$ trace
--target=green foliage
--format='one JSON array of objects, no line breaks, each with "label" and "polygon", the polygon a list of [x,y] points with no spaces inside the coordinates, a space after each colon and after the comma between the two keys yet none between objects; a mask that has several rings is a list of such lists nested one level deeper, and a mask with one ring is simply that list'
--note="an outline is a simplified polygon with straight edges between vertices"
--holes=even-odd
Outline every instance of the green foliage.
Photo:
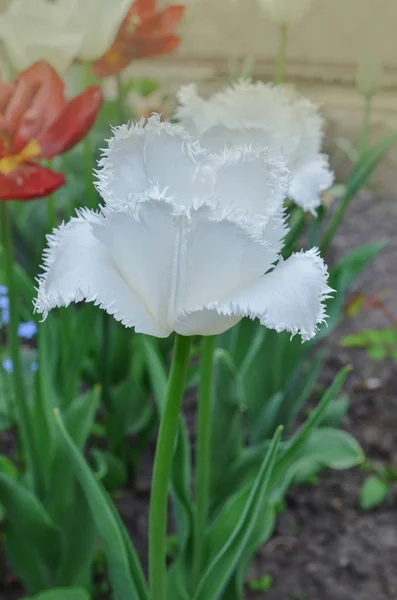
[{"label": "green foliage", "polygon": [[252,591],[259,592],[266,592],[270,590],[272,586],[273,582],[273,578],[270,574],[266,574],[255,580],[251,580],[249,583],[249,587]]},{"label": "green foliage", "polygon": [[384,467],[380,467],[376,470],[376,474],[373,474],[367,477],[361,487],[359,499],[359,505],[362,510],[371,510],[384,502],[388,498],[391,486],[397,482],[397,469],[391,465]]},{"label": "green foliage", "polygon": [[361,510],[369,510],[383,503],[386,499],[388,495],[390,486],[378,476],[372,475],[366,479],[360,490],[360,497],[359,501]]},{"label": "green foliage", "polygon": [[341,346],[347,348],[361,348],[366,350],[368,355],[372,360],[379,361],[383,360],[387,358],[391,358],[395,361],[397,361],[397,331],[393,326],[392,328],[378,329],[364,329],[356,333],[347,334],[341,341]]}]

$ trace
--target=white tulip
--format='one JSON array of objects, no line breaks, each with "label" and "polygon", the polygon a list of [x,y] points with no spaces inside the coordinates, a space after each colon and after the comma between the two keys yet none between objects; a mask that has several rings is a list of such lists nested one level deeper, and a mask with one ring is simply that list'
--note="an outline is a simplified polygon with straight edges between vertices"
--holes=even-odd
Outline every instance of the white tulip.
[{"label": "white tulip", "polygon": [[39,280],[36,310],[46,316],[50,309],[83,300],[94,302],[126,326],[153,336],[164,337],[175,331],[183,335],[209,335],[221,333],[234,325],[243,317],[257,318],[266,327],[301,335],[304,341],[314,336],[318,325],[325,317],[323,302],[330,290],[327,284],[327,270],[316,250],[295,254],[285,261],[278,260],[286,230],[283,216],[283,197],[289,182],[282,161],[246,147],[222,152],[215,157],[202,149],[181,126],[160,122],[157,116],[135,125],[117,128],[100,164],[97,186],[106,204],[97,212],[83,210],[66,225],[62,225],[48,238],[49,244],[44,257],[44,271]]},{"label": "white tulip", "polygon": [[25,69],[38,60],[46,60],[59,72],[65,71],[75,59],[90,61],[101,57],[111,44],[128,9],[132,0],[53,0],[12,0],[6,12],[0,14],[0,40],[13,67],[19,70]]},{"label": "white tulip", "polygon": [[315,104],[296,94],[292,95],[288,88],[260,82],[240,81],[215,94],[208,99],[202,99],[198,94],[196,84],[184,86],[178,92],[179,107],[176,112],[176,117],[192,134],[199,138],[201,144],[213,152],[218,152],[224,145],[249,144],[256,149],[269,148],[276,154],[284,156],[292,177],[287,195],[306,211],[315,214],[315,210],[321,203],[321,193],[333,184],[333,175],[329,168],[328,157],[321,152],[323,137],[323,121]]},{"label": "white tulip", "polygon": [[277,23],[281,25],[286,25],[288,26],[295,23],[300,20],[311,4],[312,4],[313,0],[258,0],[259,4],[267,11],[272,19]]}]

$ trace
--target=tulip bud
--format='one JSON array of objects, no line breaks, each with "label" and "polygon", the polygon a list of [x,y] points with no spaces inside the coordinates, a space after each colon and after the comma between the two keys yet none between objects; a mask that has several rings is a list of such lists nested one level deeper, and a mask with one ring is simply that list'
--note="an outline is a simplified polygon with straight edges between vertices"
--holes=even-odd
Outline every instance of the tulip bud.
[{"label": "tulip bud", "polygon": [[314,0],[258,0],[262,7],[263,6],[270,16],[277,24],[287,26],[295,23],[300,20],[313,1]]},{"label": "tulip bud", "polygon": [[372,54],[367,54],[361,58],[357,68],[355,77],[358,90],[365,98],[371,98],[375,95],[382,89],[383,77],[383,68],[379,59]]}]

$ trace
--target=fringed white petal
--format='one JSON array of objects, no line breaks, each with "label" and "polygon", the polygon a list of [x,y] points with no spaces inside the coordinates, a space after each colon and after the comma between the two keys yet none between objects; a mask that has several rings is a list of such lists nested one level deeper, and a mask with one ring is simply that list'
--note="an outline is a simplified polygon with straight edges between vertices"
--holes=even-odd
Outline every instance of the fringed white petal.
[{"label": "fringed white petal", "polygon": [[329,188],[333,184],[334,176],[329,167],[328,156],[321,154],[305,163],[294,171],[294,175],[288,193],[289,197],[293,200],[305,211],[311,212],[316,217],[316,210],[322,203],[321,193]]},{"label": "fringed white petal", "polygon": [[[291,177],[283,158],[272,154],[271,149],[261,150],[255,149],[248,145],[243,145],[232,147],[225,147],[220,154],[214,154],[211,158],[216,170],[216,184],[215,191],[217,200],[221,208],[234,207],[246,212],[251,215],[253,222],[266,222],[275,217],[282,218],[284,200],[288,193]],[[279,240],[283,237],[281,233]]]},{"label": "fringed white petal", "polygon": [[265,8],[275,23],[282,25],[291,25],[299,21],[308,9],[311,4],[312,4],[313,0],[258,0],[259,4]]},{"label": "fringed white petal", "polygon": [[[213,152],[220,152],[225,145],[234,147],[243,144],[249,145],[258,150],[269,149],[274,156],[283,156],[292,175],[291,186],[288,194],[301,206],[307,206],[310,211],[314,211],[313,203],[318,205],[319,194],[332,179],[332,175],[321,151],[324,132],[324,123],[316,105],[285,86],[276,86],[259,82],[253,83],[243,80],[225,88],[208,99],[202,99],[198,95],[196,86],[184,86],[179,90],[178,97],[180,104],[175,115],[191,133],[198,136],[202,145]],[[310,169],[315,166],[309,192],[298,183],[303,171],[307,174],[306,183],[310,177]]]},{"label": "fringed white petal", "polygon": [[96,172],[97,180],[96,186],[107,205],[119,206],[128,203],[145,194],[149,197],[162,198],[168,197],[182,205],[189,206],[199,199],[210,197],[214,184],[214,174],[205,163],[206,153],[182,126],[160,121],[159,115],[154,115],[147,120],[143,119],[136,123],[115,128],[113,137],[108,142],[108,148],[103,151],[103,156],[99,163],[99,168]]},{"label": "fringed white petal", "polygon": [[237,295],[226,302],[217,302],[205,307],[210,310],[214,310],[222,315],[258,318],[261,324],[278,332],[287,331],[293,335],[300,334],[303,342],[309,340],[316,334],[318,325],[325,321],[326,316],[324,302],[333,290],[328,286],[328,271],[317,250],[313,249],[309,251],[294,254],[285,261],[281,261],[271,272],[265,275],[242,293]]},{"label": "fringed white petal", "polygon": [[126,250],[130,241],[133,245],[133,234],[130,239],[125,239],[125,233],[120,226],[120,214],[113,220],[100,214],[84,210],[77,218],[73,218],[67,225],[61,225],[53,234],[48,236],[48,247],[44,254],[43,274],[38,278],[38,294],[34,309],[45,317],[52,308],[66,306],[73,302],[78,302],[84,300],[98,305],[127,327],[134,327],[136,331],[159,337],[165,337],[171,333],[161,327],[150,312],[150,308],[145,302],[141,287],[145,280],[142,272],[142,280],[130,281],[126,268],[129,261],[138,263],[144,252],[138,245],[130,249],[135,251],[120,256],[119,251],[124,245]]}]

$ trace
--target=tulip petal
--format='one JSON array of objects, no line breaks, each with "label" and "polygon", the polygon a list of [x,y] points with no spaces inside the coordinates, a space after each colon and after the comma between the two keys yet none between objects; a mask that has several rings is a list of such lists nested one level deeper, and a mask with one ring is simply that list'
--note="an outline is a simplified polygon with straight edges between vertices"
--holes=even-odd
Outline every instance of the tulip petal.
[{"label": "tulip petal", "polygon": [[285,86],[275,86],[260,82],[240,81],[206,99],[201,98],[198,94],[197,85],[182,86],[177,94],[180,105],[176,112],[176,117],[192,134],[197,136],[204,147],[214,152],[219,152],[223,145],[248,144],[257,149],[270,148],[275,155],[283,156],[292,176],[288,195],[306,210],[313,212],[320,202],[320,193],[332,183],[333,177],[325,157],[321,153],[324,123],[316,105]]},{"label": "tulip petal", "polygon": [[16,80],[16,88],[13,96],[8,104],[5,115],[7,122],[7,129],[10,136],[14,137],[13,144],[13,152],[19,152],[30,139],[37,136],[54,122],[62,110],[65,104],[64,95],[64,83],[55,70],[49,64],[39,60],[19,75]]},{"label": "tulip petal", "polygon": [[[67,306],[71,303],[84,300],[95,303],[128,327],[135,327],[135,331],[166,338],[170,332],[164,330],[156,323],[142,299],[142,290],[138,285],[144,281],[129,281],[129,271],[122,270],[130,263],[135,263],[138,271],[144,264],[139,246],[133,244],[133,239],[123,238],[123,231],[119,229],[123,222],[118,214],[115,219],[85,209],[77,218],[73,218],[69,223],[58,228],[48,238],[49,245],[44,256],[44,272],[39,279],[38,295],[35,305],[36,312],[42,313],[45,319],[49,310],[55,307]],[[118,252],[130,249],[130,241],[133,245],[131,254],[118,254]],[[117,249],[112,247],[112,241],[119,241]],[[135,220],[131,216],[131,224]]]},{"label": "tulip petal", "polygon": [[326,190],[333,184],[334,178],[332,171],[330,171],[328,158],[325,154],[321,154],[294,170],[294,175],[289,189],[288,196],[293,200],[305,211],[309,211],[316,217],[316,210],[321,204],[321,192]]},{"label": "tulip petal", "polygon": [[51,158],[70,149],[86,136],[92,126],[103,103],[103,94],[101,89],[97,86],[90,86],[81,94],[68,102],[56,121],[37,138],[41,149],[41,156],[45,158]]},{"label": "tulip petal", "polygon": [[[282,157],[273,156],[270,150],[256,150],[247,145],[227,147],[220,153],[211,157],[216,167],[216,182],[215,193],[221,207],[224,208],[230,205],[248,212],[253,216],[253,220],[264,221],[276,215],[282,217],[283,204],[288,192],[290,181],[290,174]],[[279,240],[284,236],[280,233]]]},{"label": "tulip petal", "polygon": [[0,174],[0,200],[19,200],[23,201],[30,200],[47,196],[56,190],[65,183],[65,178],[63,174],[57,173],[38,164],[31,162],[27,162],[20,165],[19,167],[7,174]]},{"label": "tulip petal", "polygon": [[300,334],[303,342],[310,339],[317,333],[317,325],[325,321],[325,314],[324,301],[332,291],[327,284],[328,276],[327,269],[317,250],[313,249],[309,251],[294,254],[285,261],[280,262],[273,270],[251,286],[247,287],[245,291],[235,296],[226,302],[216,302],[205,307],[214,310],[223,315],[258,318],[261,324],[278,332],[287,331],[294,335]]},{"label": "tulip petal", "polygon": [[99,164],[100,168],[96,173],[98,178],[97,187],[107,205],[116,205],[133,201],[138,196],[147,193],[153,197],[163,194],[171,198],[175,202],[187,206],[192,204],[196,198],[205,198],[212,193],[214,184],[214,174],[201,160],[206,154],[181,126],[160,121],[159,116],[155,114],[146,121],[144,119],[130,126],[124,125],[114,130],[114,136],[109,142],[109,147],[105,151]]}]

